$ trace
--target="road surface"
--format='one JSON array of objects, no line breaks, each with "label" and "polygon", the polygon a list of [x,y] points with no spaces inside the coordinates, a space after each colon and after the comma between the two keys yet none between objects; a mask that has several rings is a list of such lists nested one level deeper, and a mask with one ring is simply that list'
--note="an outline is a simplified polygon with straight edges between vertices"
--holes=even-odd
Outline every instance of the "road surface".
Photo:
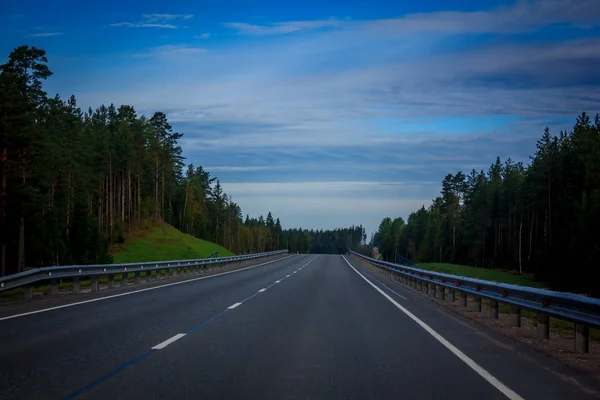
[{"label": "road surface", "polygon": [[[120,297],[118,289],[94,294],[96,301],[74,304],[91,297],[72,296],[47,303],[31,304],[20,310],[0,311],[0,399],[7,399],[329,399],[587,399],[597,398],[597,383],[522,345],[470,322],[437,306],[427,298],[367,270],[351,257],[336,255],[293,255],[287,258],[245,270],[142,291],[139,285]],[[35,310],[43,311],[34,314],[18,315]],[[44,307],[63,307],[44,311]]]}]

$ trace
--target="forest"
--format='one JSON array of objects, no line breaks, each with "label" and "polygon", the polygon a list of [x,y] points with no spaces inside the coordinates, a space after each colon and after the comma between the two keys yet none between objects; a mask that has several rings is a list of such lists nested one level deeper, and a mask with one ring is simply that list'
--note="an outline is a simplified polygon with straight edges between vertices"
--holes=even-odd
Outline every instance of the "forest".
[{"label": "forest", "polygon": [[330,230],[314,230],[288,229],[283,232],[285,243],[281,243],[292,252],[320,254],[343,254],[347,253],[349,249],[354,249],[362,245],[366,240],[366,236],[365,229],[361,226],[352,226],[348,228],[341,228]]},{"label": "forest", "polygon": [[545,129],[528,164],[497,158],[487,171],[458,172],[446,176],[443,180],[440,193],[427,208],[423,207],[409,215],[407,222],[402,218],[384,218],[372,238],[371,245],[378,247],[380,254],[387,260],[406,258],[415,262],[440,262],[461,264],[484,268],[498,268],[533,274],[541,281],[546,282],[554,289],[600,296],[600,287],[593,279],[593,271],[600,263],[600,120],[597,114],[593,119],[584,112],[576,120],[572,130],[551,134],[549,128]]},{"label": "forest", "polygon": [[149,226],[153,221],[162,220],[191,235],[215,242],[239,254],[273,250],[286,247],[280,221],[271,215],[243,219],[241,208],[224,192],[219,180],[201,167],[185,163],[178,141],[183,135],[173,130],[165,114],[159,111],[150,116],[138,115],[131,105],[102,105],[95,109],[80,110],[73,95],[65,101],[58,96],[49,98],[42,85],[51,74],[45,52],[34,47],[22,46],[12,51],[7,62],[0,67],[0,275],[22,271],[26,268],[68,264],[111,263],[110,246],[124,241],[130,232]]}]

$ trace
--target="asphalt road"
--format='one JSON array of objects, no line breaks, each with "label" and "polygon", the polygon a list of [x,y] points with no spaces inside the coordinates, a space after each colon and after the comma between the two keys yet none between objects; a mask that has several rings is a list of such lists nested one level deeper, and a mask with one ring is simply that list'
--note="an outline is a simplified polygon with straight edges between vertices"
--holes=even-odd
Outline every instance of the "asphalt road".
[{"label": "asphalt road", "polygon": [[[256,268],[72,306],[16,317],[0,313],[0,399],[44,399],[65,398],[98,399],[414,399],[595,399],[600,391],[597,383],[522,345],[441,309],[425,297],[364,268],[352,259],[339,256],[294,255]],[[76,296],[67,300],[71,303],[81,301]]]}]

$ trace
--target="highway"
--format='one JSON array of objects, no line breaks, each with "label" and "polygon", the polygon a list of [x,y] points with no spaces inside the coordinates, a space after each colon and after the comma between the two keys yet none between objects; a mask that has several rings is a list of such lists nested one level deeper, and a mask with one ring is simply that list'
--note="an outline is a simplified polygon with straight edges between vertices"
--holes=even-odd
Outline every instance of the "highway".
[{"label": "highway", "polygon": [[0,310],[0,399],[409,399],[594,399],[600,391],[597,382],[575,372],[552,359],[437,306],[430,299],[369,270],[352,257],[337,255],[293,255],[279,260],[240,271],[173,284],[169,281],[59,299],[44,303],[32,303],[18,309]]}]

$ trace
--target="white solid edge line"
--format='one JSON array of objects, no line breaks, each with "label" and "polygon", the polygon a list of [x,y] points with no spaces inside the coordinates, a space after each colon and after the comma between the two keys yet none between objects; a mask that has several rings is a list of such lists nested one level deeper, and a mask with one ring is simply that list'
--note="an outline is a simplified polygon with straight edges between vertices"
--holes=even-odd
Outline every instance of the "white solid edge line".
[{"label": "white solid edge line", "polygon": [[287,275],[286,278],[288,278],[292,275]]},{"label": "white solid edge line", "polygon": [[281,280],[277,280],[276,282],[275,280],[275,284],[277,284],[281,282]]},{"label": "white solid edge line", "polygon": [[182,284],[215,277],[238,272],[262,266],[287,259],[295,255],[290,255],[280,259],[270,261],[256,265],[247,267],[233,271],[229,271],[212,275],[190,279],[178,282],[168,283],[163,285],[150,287],[129,292],[106,296],[88,300],[42,309],[3,317],[0,317],[0,321],[36,314],[59,309],[105,300],[118,297],[130,295],[176,285]]},{"label": "white solid edge line", "polygon": [[261,293],[267,290],[266,288],[262,288],[264,289],[261,289],[257,292]]},{"label": "white solid edge line", "polygon": [[343,258],[350,267],[361,277],[395,306],[403,312],[443,345],[484,379],[508,398],[512,400],[524,400],[521,396],[509,388],[478,364],[421,320],[404,307],[397,302],[386,293],[374,284],[349,263],[349,261],[342,255]]},{"label": "white solid edge line", "polygon": [[228,309],[230,309],[231,310],[236,308],[242,304],[243,303],[238,303],[240,302],[236,303],[228,307]]},{"label": "white solid edge line", "polygon": [[170,344],[178,340],[186,335],[187,334],[181,333],[170,338],[159,344],[151,348],[154,350],[159,350],[164,348]]}]

